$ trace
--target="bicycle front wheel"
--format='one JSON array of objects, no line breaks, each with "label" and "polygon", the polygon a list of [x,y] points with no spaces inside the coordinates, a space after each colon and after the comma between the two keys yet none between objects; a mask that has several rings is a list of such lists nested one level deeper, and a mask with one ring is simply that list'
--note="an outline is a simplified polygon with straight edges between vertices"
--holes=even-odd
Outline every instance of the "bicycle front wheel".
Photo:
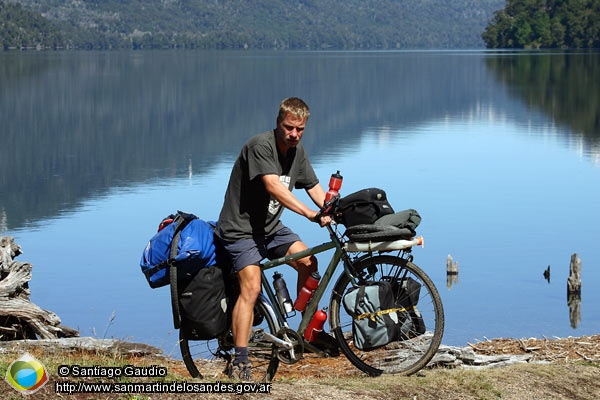
[{"label": "bicycle front wheel", "polygon": [[398,318],[411,323],[403,323],[402,337],[384,346],[369,350],[361,350],[354,344],[353,319],[343,305],[343,296],[354,286],[347,274],[342,274],[334,286],[330,306],[331,317],[330,324],[342,351],[353,365],[371,376],[377,376],[383,373],[410,375],[425,367],[437,351],[442,340],[444,325],[444,315],[441,299],[435,286],[426,273],[413,263],[400,257],[385,255],[379,255],[360,260],[352,265],[359,284],[375,281],[394,281],[404,285],[405,289],[396,293],[396,303],[406,303],[409,296],[415,308],[398,313]]},{"label": "bicycle front wheel", "polygon": [[[233,352],[234,346],[231,331],[227,332],[216,339],[208,340],[195,340],[193,329],[186,325],[186,321],[182,320],[179,338],[180,349],[185,366],[192,377],[199,378],[206,376],[217,378],[225,373],[228,363],[233,360]],[[259,298],[254,309],[255,316],[252,333],[248,345],[249,358],[253,365],[252,370],[254,380],[268,382],[272,380],[279,365],[279,361],[275,347],[272,343],[264,339],[262,332],[266,332],[276,335],[279,328],[275,318],[269,309],[269,305]]]}]

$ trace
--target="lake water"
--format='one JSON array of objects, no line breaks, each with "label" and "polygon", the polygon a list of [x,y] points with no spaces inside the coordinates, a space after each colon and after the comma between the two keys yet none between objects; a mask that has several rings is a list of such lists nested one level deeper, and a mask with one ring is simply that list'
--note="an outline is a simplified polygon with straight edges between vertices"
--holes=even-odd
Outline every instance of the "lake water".
[{"label": "lake water", "polygon": [[[180,209],[210,220],[218,217],[231,166],[243,142],[250,136],[274,127],[278,104],[283,97],[298,96],[307,100],[312,112],[303,141],[323,185],[337,169],[344,175],[342,195],[367,187],[383,187],[395,209],[416,208],[424,218],[417,232],[425,237],[425,247],[412,250],[417,264],[429,273],[441,292],[446,314],[445,344],[458,345],[494,337],[532,337],[575,336],[600,333],[600,216],[600,57],[599,53],[445,52],[149,52],[0,52],[0,235],[14,236],[25,252],[17,260],[34,264],[30,285],[32,302],[59,315],[65,325],[79,329],[82,336],[110,337],[150,343],[178,357],[177,332],[172,327],[168,288],[150,289],[138,267],[142,250],[163,216]],[[579,315],[570,314],[566,292],[570,258],[576,252],[582,261],[582,290]],[[326,231],[287,211],[282,219],[313,246],[327,240]],[[449,254],[460,264],[456,281],[447,283],[446,259]],[[295,275],[284,267],[288,285],[294,286]],[[300,199],[309,201],[305,193],[296,192]],[[550,266],[549,282],[542,274]]]}]

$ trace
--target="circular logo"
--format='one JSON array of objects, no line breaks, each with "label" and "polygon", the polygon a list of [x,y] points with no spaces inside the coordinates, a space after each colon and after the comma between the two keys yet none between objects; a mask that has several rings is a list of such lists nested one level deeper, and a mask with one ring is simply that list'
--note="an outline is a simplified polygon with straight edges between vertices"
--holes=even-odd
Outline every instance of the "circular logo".
[{"label": "circular logo", "polygon": [[36,359],[29,354],[26,353],[17,360],[13,361],[7,369],[6,378],[7,382],[14,388],[22,393],[29,394],[35,392],[48,382],[49,379],[44,366]]}]

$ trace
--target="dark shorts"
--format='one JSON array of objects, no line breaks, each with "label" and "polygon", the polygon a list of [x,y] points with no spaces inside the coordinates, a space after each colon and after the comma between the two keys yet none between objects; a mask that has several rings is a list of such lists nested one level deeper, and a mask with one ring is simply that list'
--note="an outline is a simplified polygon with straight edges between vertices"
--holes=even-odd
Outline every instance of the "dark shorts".
[{"label": "dark shorts", "polygon": [[289,228],[284,227],[273,234],[266,237],[262,236],[256,236],[252,238],[239,240],[235,242],[228,242],[222,241],[224,248],[226,249],[235,272],[238,272],[245,267],[249,265],[259,265],[262,260],[267,259],[273,259],[285,256],[286,252],[293,243],[300,240],[300,237]]}]

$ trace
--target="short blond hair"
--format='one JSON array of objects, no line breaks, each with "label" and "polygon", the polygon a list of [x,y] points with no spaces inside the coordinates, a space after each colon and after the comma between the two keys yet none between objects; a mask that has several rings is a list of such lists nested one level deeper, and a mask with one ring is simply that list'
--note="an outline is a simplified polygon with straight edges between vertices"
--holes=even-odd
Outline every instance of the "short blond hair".
[{"label": "short blond hair", "polygon": [[283,120],[287,114],[290,114],[297,118],[304,120],[308,119],[310,115],[310,109],[304,101],[299,98],[295,97],[290,97],[285,99],[281,102],[279,110],[278,119]]}]

